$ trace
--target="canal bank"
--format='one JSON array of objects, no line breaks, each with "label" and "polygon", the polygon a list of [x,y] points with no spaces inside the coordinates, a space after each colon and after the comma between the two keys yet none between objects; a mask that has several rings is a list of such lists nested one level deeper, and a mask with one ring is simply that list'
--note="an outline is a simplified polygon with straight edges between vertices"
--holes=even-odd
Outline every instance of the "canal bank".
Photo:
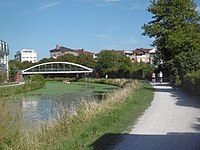
[{"label": "canal bank", "polygon": [[[1,146],[5,145],[10,148],[17,149],[36,149],[80,149],[84,147],[84,149],[90,149],[96,146],[96,140],[102,136],[106,133],[110,133],[117,132],[121,131],[125,129],[123,122],[129,120],[131,120],[130,117],[134,117],[134,118],[146,108],[150,101],[149,96],[151,96],[151,92],[150,87],[142,85],[138,82],[133,81],[135,82],[130,85],[128,85],[122,89],[118,90],[112,94],[104,101],[100,103],[92,102],[88,103],[84,101],[79,105],[81,106],[75,113],[71,114],[67,113],[53,122],[49,123],[45,122],[44,126],[38,126],[37,129],[24,131],[25,134],[18,134],[17,129],[12,131],[10,134],[6,133],[2,134],[1,142]],[[133,116],[128,115],[129,113],[134,114]],[[9,139],[9,143],[7,139]]]}]

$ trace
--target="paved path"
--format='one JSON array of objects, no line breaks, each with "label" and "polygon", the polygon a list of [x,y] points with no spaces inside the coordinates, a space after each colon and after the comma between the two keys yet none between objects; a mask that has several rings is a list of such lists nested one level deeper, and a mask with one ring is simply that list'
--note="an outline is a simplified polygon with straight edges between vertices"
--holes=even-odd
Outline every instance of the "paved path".
[{"label": "paved path", "polygon": [[124,134],[122,137],[122,141],[113,149],[118,150],[200,150],[200,105],[178,90],[173,89],[166,84],[155,84],[154,87],[156,89],[153,101],[151,105],[140,118],[129,134]]}]

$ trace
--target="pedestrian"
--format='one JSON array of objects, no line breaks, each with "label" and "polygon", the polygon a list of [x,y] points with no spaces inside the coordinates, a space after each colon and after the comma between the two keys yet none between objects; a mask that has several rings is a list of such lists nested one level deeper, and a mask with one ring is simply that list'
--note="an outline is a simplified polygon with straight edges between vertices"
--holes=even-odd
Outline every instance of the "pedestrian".
[{"label": "pedestrian", "polygon": [[155,83],[155,80],[156,76],[154,72],[152,74],[152,82]]},{"label": "pedestrian", "polygon": [[106,74],[105,78],[108,79],[108,75]]},{"label": "pedestrian", "polygon": [[158,73],[160,83],[162,83],[163,79],[163,74],[161,70],[159,74]]}]

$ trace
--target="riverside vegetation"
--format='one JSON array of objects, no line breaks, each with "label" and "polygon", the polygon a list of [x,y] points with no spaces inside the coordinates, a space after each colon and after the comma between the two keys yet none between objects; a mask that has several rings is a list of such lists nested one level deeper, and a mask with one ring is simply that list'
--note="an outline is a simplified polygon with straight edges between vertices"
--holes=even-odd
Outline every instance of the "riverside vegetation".
[{"label": "riverside vegetation", "polygon": [[[127,82],[123,88],[112,93],[104,100],[100,104],[94,101],[90,102],[84,101],[81,102],[79,108],[73,112],[63,109],[64,114],[51,122],[46,122],[37,126],[32,129],[26,129],[22,130],[21,127],[22,126],[19,120],[20,109],[15,111],[17,112],[11,115],[8,110],[9,105],[0,102],[0,123],[1,121],[0,128],[1,133],[0,136],[0,149],[7,149],[24,150],[31,149],[29,150],[42,149],[93,149],[96,147],[101,148],[107,144],[103,141],[98,146],[94,144],[99,138],[107,133],[121,133],[127,129],[136,119],[150,104],[153,98],[153,91],[151,85],[134,80]],[[117,82],[121,84],[126,81],[122,79],[114,79],[109,82]],[[112,141],[114,139],[108,139]],[[103,81],[101,79],[101,84]]]},{"label": "riverside vegetation", "polygon": [[34,90],[41,88],[45,85],[45,80],[43,76],[39,75],[33,75],[35,76],[31,76],[29,80],[28,79],[24,85],[15,86],[7,87],[1,87],[0,90],[0,96],[2,97],[11,96],[13,95],[22,93]]}]

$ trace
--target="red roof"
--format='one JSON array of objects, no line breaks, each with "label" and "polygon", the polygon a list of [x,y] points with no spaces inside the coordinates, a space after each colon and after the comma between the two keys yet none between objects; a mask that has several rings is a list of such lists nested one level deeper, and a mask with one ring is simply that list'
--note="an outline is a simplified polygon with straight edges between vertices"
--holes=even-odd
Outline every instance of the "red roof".
[{"label": "red roof", "polygon": [[50,51],[50,52],[63,51],[75,51],[72,49],[61,46],[57,45],[55,46],[57,47],[51,50]]},{"label": "red roof", "polygon": [[51,52],[49,53],[54,52],[63,51],[67,51],[70,52],[68,51],[80,54],[93,55],[95,54],[93,53],[83,49],[75,50],[61,46],[57,45],[55,46],[57,47],[49,51]]},{"label": "red roof", "polygon": [[150,49],[151,50],[153,49],[141,48],[139,49],[132,50],[132,52],[138,54],[142,54],[149,53]]},{"label": "red roof", "polygon": [[96,54],[83,49],[79,49],[81,50],[73,50],[79,54],[81,54],[92,55]]}]

